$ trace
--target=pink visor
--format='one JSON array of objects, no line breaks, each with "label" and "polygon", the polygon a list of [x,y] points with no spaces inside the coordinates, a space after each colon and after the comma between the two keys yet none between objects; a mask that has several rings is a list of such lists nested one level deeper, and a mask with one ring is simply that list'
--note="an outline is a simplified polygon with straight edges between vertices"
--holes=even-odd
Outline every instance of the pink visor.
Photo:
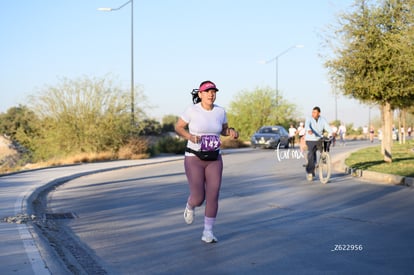
[{"label": "pink visor", "polygon": [[219,91],[216,87],[216,85],[212,82],[205,82],[207,83],[203,83],[199,88],[200,93],[201,92],[210,90],[211,89],[215,89],[213,90]]}]

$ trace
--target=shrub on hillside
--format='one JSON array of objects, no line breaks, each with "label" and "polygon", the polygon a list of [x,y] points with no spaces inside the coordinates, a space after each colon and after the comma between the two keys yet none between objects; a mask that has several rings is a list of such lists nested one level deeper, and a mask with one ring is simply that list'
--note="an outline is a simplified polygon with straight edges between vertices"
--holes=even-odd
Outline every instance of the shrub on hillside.
[{"label": "shrub on hillside", "polygon": [[149,143],[148,139],[144,137],[131,137],[125,145],[121,146],[121,147],[118,152],[118,158],[121,159],[140,159],[148,157],[150,152]]},{"label": "shrub on hillside", "polygon": [[178,139],[174,137],[166,136],[162,138],[153,146],[153,152],[154,154],[163,153],[184,154],[185,148],[188,140]]}]

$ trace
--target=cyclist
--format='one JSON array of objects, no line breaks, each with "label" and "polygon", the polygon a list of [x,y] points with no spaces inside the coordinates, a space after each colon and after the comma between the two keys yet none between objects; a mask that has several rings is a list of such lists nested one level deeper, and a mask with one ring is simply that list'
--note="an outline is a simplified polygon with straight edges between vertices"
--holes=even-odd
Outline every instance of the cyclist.
[{"label": "cyclist", "polygon": [[308,161],[306,166],[307,180],[312,182],[315,175],[316,155],[317,150],[320,149],[321,143],[320,141],[323,136],[324,132],[328,132],[328,136],[332,136],[332,130],[328,123],[326,119],[320,116],[321,111],[319,107],[315,106],[312,111],[312,116],[306,119],[305,126],[305,139],[308,150],[308,154],[307,157]]}]

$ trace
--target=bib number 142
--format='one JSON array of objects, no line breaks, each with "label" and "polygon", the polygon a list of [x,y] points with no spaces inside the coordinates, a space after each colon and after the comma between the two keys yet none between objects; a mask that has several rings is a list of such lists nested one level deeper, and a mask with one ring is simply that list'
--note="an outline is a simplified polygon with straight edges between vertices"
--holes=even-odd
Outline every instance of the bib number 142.
[{"label": "bib number 142", "polygon": [[202,135],[201,138],[201,150],[204,151],[213,151],[217,150],[220,146],[220,138],[216,135]]}]

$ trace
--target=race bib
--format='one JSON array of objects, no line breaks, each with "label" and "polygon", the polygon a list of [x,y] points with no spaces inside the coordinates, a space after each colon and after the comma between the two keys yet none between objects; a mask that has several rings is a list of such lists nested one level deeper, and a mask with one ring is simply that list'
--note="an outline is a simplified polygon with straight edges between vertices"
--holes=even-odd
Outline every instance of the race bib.
[{"label": "race bib", "polygon": [[201,151],[213,151],[217,150],[220,146],[220,140],[219,136],[215,135],[202,135],[201,138]]}]

